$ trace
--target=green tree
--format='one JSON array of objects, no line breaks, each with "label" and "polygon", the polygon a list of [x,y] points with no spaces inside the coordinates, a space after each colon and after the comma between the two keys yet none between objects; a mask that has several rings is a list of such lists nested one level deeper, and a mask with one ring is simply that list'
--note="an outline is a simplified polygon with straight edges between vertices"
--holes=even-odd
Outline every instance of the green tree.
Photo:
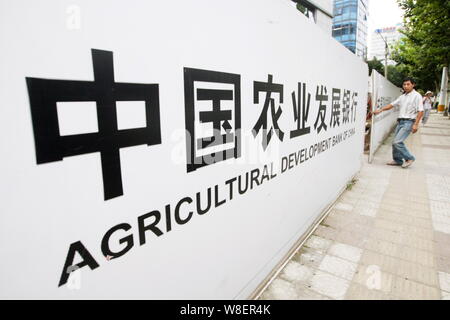
[{"label": "green tree", "polygon": [[388,65],[388,80],[393,84],[398,87],[402,87],[403,80],[407,75],[403,72],[401,70],[398,66],[390,65]]},{"label": "green tree", "polygon": [[368,65],[369,69],[369,75],[371,74],[373,69],[374,69],[380,73],[380,74],[384,74],[384,67],[381,61],[377,60],[376,56],[375,58],[374,56],[373,59],[368,61],[366,61]]},{"label": "green tree", "polygon": [[418,87],[424,90],[433,89],[437,92],[439,89],[440,79],[443,67],[449,65],[450,59],[450,1],[442,0],[396,0],[404,11],[404,28],[402,32],[406,35],[395,47],[393,53],[392,58],[398,63],[397,67],[400,72],[414,77],[417,81]]}]

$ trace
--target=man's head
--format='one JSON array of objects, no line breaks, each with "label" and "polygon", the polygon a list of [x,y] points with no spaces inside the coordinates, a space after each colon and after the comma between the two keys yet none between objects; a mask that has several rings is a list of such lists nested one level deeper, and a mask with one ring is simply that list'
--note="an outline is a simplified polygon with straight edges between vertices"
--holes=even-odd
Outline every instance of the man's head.
[{"label": "man's head", "polygon": [[414,88],[416,83],[415,82],[412,78],[408,77],[404,79],[403,82],[402,86],[404,91],[407,93],[411,92]]}]

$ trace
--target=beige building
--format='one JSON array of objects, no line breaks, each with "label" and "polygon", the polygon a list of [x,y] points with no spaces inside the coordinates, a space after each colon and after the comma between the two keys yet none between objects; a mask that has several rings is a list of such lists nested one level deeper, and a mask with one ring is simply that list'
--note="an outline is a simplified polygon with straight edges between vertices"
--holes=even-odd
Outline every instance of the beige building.
[{"label": "beige building", "polygon": [[388,59],[388,64],[391,65],[395,64],[394,60],[389,59],[391,50],[393,45],[403,36],[399,31],[402,26],[400,23],[395,26],[376,29],[371,35],[371,39],[369,43],[368,54],[368,60],[372,60],[376,56],[377,60],[384,61],[385,57],[385,53],[386,41],[389,47],[388,52],[389,52]]}]

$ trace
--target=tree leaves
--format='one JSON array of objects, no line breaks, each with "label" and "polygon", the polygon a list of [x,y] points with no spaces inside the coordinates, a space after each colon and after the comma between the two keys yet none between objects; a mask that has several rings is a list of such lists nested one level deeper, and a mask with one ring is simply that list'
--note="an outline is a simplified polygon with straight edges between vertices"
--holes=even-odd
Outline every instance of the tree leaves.
[{"label": "tree leaves", "polygon": [[410,75],[417,79],[418,87],[422,87],[425,90],[433,89],[438,92],[439,88],[436,86],[439,85],[442,68],[449,65],[450,59],[450,2],[445,0],[397,0],[398,4],[404,11],[404,25],[403,32],[406,37],[399,41],[399,43],[395,46],[392,57],[398,64],[398,69],[402,72]]}]

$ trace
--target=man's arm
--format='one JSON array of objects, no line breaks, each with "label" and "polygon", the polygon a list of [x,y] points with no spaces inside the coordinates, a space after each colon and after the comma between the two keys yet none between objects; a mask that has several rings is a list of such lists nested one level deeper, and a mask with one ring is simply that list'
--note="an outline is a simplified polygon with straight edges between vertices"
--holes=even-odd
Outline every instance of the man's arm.
[{"label": "man's arm", "polygon": [[423,102],[420,95],[419,94],[420,99],[416,100],[418,104],[417,108],[418,112],[415,122],[413,125],[412,129],[412,133],[416,133],[418,130],[420,121],[423,116],[424,111]]},{"label": "man's arm", "polygon": [[389,104],[381,108],[376,110],[372,113],[377,114],[378,114],[384,111],[392,109],[394,106],[391,104]]},{"label": "man's arm", "polygon": [[419,125],[420,121],[423,116],[423,111],[419,111],[416,118],[415,123],[413,125],[412,129],[412,133],[416,133],[418,130]]}]

